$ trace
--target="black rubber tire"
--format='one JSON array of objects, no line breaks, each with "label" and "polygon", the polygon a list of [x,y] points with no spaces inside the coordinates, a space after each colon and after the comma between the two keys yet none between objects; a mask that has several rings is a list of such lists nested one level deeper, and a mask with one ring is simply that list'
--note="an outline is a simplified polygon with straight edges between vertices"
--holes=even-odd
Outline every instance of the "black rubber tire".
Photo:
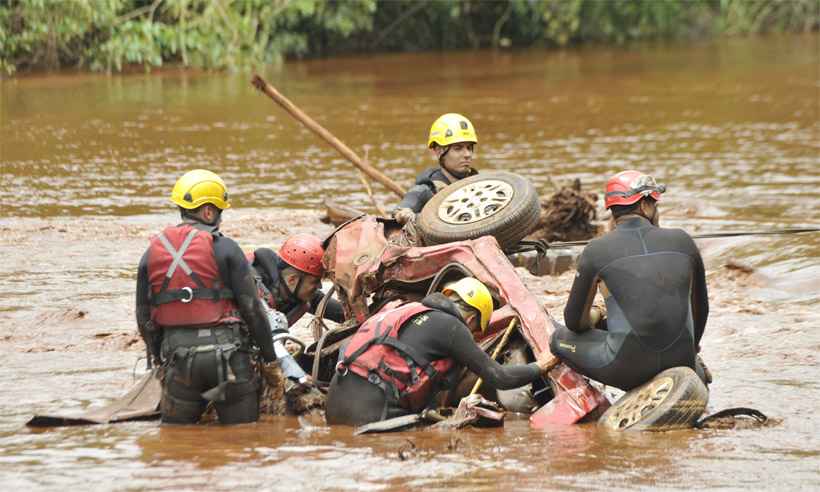
[{"label": "black rubber tire", "polygon": [[[540,201],[535,187],[528,179],[514,173],[499,171],[491,171],[460,180],[446,187],[435,195],[423,208],[417,219],[417,226],[426,244],[432,245],[476,238],[487,235],[493,235],[503,250],[513,247],[535,227],[540,217]],[[438,215],[438,210],[443,201],[456,191],[477,182],[490,179],[502,181],[511,185],[514,191],[512,201],[494,214],[471,224],[449,224],[441,220]]]},{"label": "black rubber tire", "polygon": [[[708,389],[694,371],[687,367],[673,367],[662,372],[648,382],[626,393],[601,416],[597,425],[610,430],[623,431],[627,430],[662,431],[692,428],[705,410],[708,399]],[[667,388],[656,393],[652,388]],[[662,392],[665,397],[659,398]],[[657,398],[650,398],[654,394]]]}]

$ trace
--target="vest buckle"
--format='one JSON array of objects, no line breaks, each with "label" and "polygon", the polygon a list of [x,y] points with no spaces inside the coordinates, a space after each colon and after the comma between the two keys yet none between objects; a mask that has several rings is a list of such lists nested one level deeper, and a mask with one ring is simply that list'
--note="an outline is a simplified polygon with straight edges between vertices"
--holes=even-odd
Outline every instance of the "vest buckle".
[{"label": "vest buckle", "polygon": [[182,298],[179,300],[183,303],[190,303],[193,299],[194,297],[193,292],[191,288],[186,286],[187,287],[182,287],[180,290],[184,292],[187,292],[188,296],[187,298]]}]

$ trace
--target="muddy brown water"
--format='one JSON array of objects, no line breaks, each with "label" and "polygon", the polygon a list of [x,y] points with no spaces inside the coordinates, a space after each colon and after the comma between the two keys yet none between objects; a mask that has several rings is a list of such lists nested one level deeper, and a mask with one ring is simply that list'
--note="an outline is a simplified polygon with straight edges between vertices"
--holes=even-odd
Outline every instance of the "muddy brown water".
[{"label": "muddy brown water", "polygon": [[[247,248],[278,245],[290,231],[330,231],[318,222],[317,206],[325,196],[342,197],[348,204],[368,205],[353,168],[249,86],[248,75],[167,73],[116,77],[74,75],[27,77],[2,81],[0,227],[0,483],[8,489],[341,489],[572,490],[645,488],[820,489],[820,369],[820,234],[703,241],[712,306],[702,353],[715,374],[709,409],[750,405],[777,419],[777,424],[759,429],[692,431],[662,434],[608,435],[589,425],[533,432],[525,420],[510,418],[503,429],[352,437],[352,430],[294,418],[270,418],[252,426],[164,428],[153,422],[34,431],[22,425],[32,414],[84,409],[107,401],[127,388],[142,345],[134,337],[133,307],[135,266],[151,232],[176,219],[166,197],[178,174],[197,166],[213,168],[228,182],[235,209],[226,213],[225,230]],[[697,232],[820,225],[820,38],[815,35],[727,40],[697,44],[507,53],[484,52],[366,57],[290,63],[267,79],[359,152],[368,149],[371,161],[405,186],[428,164],[423,150],[428,125],[440,112],[462,111],[476,123],[480,139],[477,164],[482,169],[510,169],[529,177],[547,194],[552,184],[576,178],[599,190],[608,175],[627,167],[650,170],[670,188],[662,203],[665,224]],[[538,279],[521,271],[528,285],[559,319],[573,274]],[[755,269],[753,273],[725,266],[734,261]],[[393,197],[379,189],[380,200],[391,204]]]}]

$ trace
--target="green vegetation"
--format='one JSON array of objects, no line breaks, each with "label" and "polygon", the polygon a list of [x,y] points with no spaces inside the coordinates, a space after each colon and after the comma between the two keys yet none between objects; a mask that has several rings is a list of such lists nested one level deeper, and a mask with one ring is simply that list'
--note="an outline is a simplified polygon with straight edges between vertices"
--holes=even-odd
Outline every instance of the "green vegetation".
[{"label": "green vegetation", "polygon": [[171,63],[208,69],[240,69],[251,66],[278,63],[284,57],[326,56],[338,53],[382,51],[404,51],[544,45],[561,46],[585,42],[622,43],[630,40],[660,38],[691,38],[704,36],[813,31],[820,28],[820,0],[354,0],[0,0],[0,73],[11,74],[20,69],[79,67],[93,70],[118,71],[131,64],[149,68]]}]

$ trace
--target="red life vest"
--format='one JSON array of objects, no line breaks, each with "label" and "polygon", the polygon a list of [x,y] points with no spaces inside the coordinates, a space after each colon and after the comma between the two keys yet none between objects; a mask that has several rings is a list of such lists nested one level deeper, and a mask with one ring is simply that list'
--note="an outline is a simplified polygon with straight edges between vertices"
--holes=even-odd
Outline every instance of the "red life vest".
[{"label": "red life vest", "polygon": [[349,370],[375,384],[386,383],[394,390],[402,407],[415,412],[425,409],[437,383],[443,378],[455,362],[450,358],[428,361],[415,349],[399,340],[399,332],[410,318],[431,309],[417,302],[413,302],[401,305],[401,301],[394,301],[386,305],[377,313],[365,321],[354,335],[344,352],[344,357],[337,367],[337,371],[343,372]]},{"label": "red life vest", "polygon": [[242,321],[233,298],[233,291],[224,288],[214,254],[212,234],[186,223],[166,228],[163,232],[151,238],[149,251],[148,274],[151,290],[151,319],[156,324],[163,327],[207,326]]}]

